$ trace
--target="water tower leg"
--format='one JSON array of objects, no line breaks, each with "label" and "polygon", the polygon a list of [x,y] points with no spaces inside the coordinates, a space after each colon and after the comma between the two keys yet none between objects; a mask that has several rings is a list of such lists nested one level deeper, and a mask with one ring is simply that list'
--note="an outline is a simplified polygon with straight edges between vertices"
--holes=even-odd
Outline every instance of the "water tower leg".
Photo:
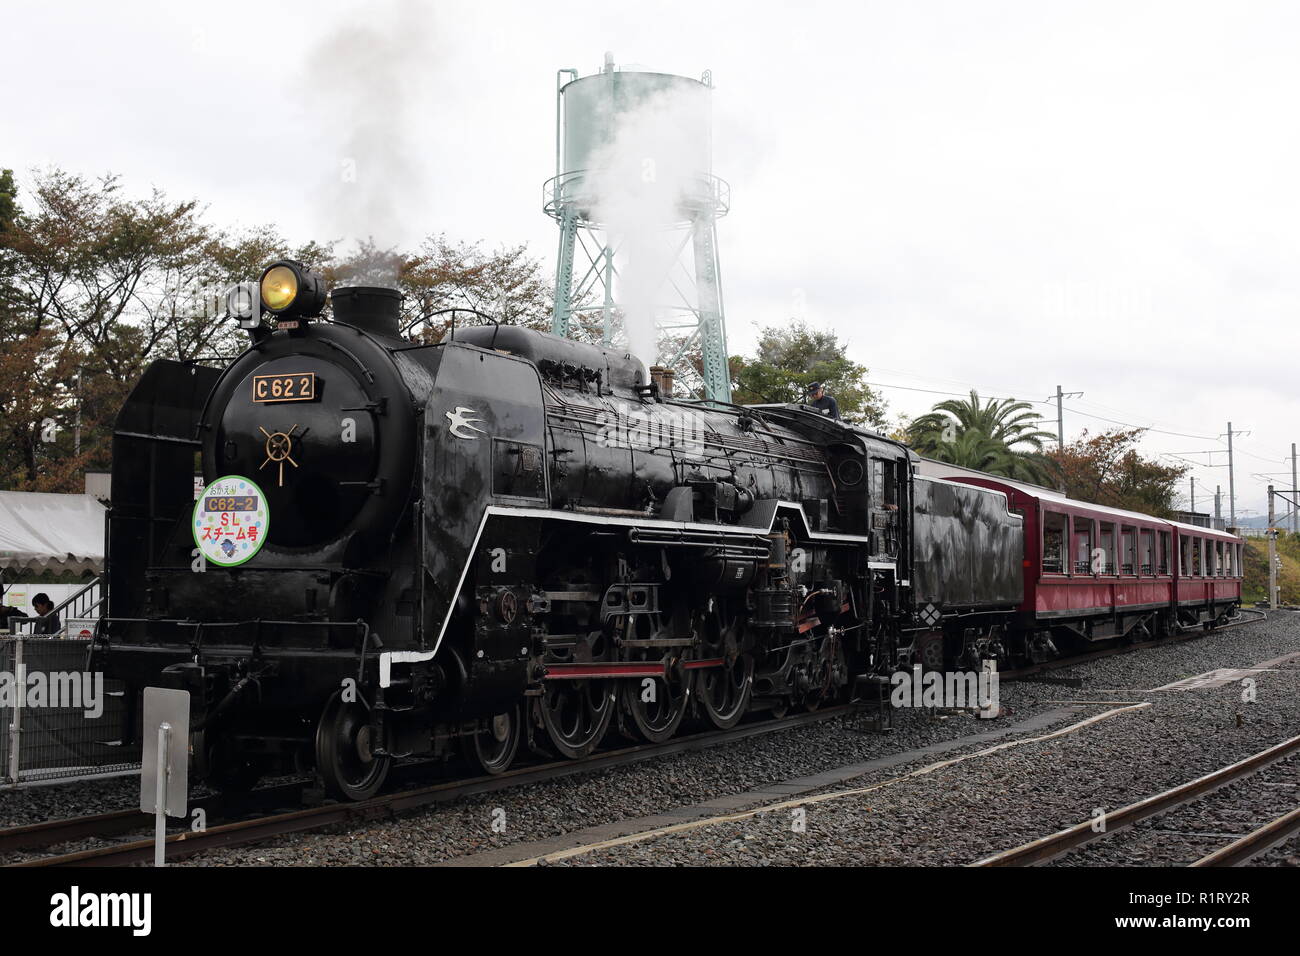
[{"label": "water tower leg", "polygon": [[557,267],[552,330],[557,336],[568,337],[573,306],[572,301],[573,268],[577,228],[576,211],[570,206],[565,208],[560,224],[561,234]]},{"label": "water tower leg", "polygon": [[715,225],[713,219],[699,219],[693,225],[693,240],[705,397],[725,401],[731,400],[729,375],[717,256]]},{"label": "water tower leg", "polygon": [[606,245],[603,256],[604,260],[604,299],[602,313],[602,345],[606,347],[611,346],[614,329],[615,313],[613,293],[613,271],[614,250]]}]

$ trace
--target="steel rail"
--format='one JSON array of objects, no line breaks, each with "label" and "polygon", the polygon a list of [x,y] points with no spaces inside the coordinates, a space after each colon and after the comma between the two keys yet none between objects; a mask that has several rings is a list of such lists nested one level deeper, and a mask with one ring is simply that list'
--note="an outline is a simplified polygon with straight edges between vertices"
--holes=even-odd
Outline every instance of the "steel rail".
[{"label": "steel rail", "polygon": [[[151,819],[135,808],[54,820],[8,828],[0,829],[0,854],[49,847],[76,840],[91,838],[107,838],[145,829],[152,825]],[[304,783],[290,783],[252,791],[237,799],[216,794],[195,800],[190,810],[202,809],[209,815],[227,814],[255,809],[282,806],[286,800],[300,802]]]},{"label": "steel rail", "polygon": [[1227,867],[1243,865],[1259,855],[1287,841],[1300,832],[1300,806],[1254,831],[1190,864],[1191,867]]},{"label": "steel rail", "polygon": [[[446,782],[404,791],[399,791],[352,803],[335,803],[220,825],[200,831],[185,831],[167,836],[166,859],[173,860],[215,848],[256,843],[281,835],[390,816],[405,811],[465,797],[636,763],[662,756],[705,749],[752,737],[828,720],[852,712],[850,704],[776,720],[760,721],[728,731],[706,731],[656,745],[641,745],[618,749],[579,761],[558,761],[510,771],[503,774]],[[10,863],[12,867],[89,866],[115,866],[146,862],[153,858],[154,840],[141,840],[61,855]]]},{"label": "steel rail", "polygon": [[1192,802],[1230,783],[1253,774],[1278,761],[1300,752],[1300,736],[1296,736],[1226,767],[1106,814],[1104,818],[1104,830],[1099,832],[1094,829],[1097,820],[1088,820],[1058,832],[984,858],[970,865],[978,867],[1028,866],[1050,861],[1078,847],[1110,836],[1139,821]]},{"label": "steel rail", "polygon": [[[406,792],[411,795],[430,794],[425,803],[443,802],[462,796],[569,775],[606,766],[616,766],[652,757],[690,750],[821,720],[844,712],[849,708],[838,708],[772,722],[759,722],[732,732],[714,731],[670,741],[663,745],[626,748],[579,762],[558,762],[514,771],[498,776],[448,783]],[[0,853],[46,847],[85,838],[117,836],[147,826],[139,811],[133,809],[46,822],[0,830]],[[150,859],[152,841],[139,841],[144,850],[132,851],[133,843],[9,865],[112,865],[138,861],[128,857],[134,851],[140,860]],[[1098,659],[1172,643],[1168,638],[1102,649],[1095,652],[1003,672],[1000,678],[1011,681]],[[406,796],[398,793],[358,803],[297,811],[310,815],[332,809],[342,821],[354,816],[365,816],[365,807],[372,803],[394,810],[418,806],[422,803],[402,801],[400,806],[390,806],[390,797]],[[213,847],[258,841],[261,828],[252,826],[260,821],[242,821],[209,830],[247,835],[220,839]],[[185,849],[168,850],[174,859],[209,848],[195,844],[199,833],[169,836],[168,845],[186,843]],[[1207,634],[1195,626],[1182,629],[1172,640],[1178,642]],[[326,826],[336,820],[298,825],[296,819],[286,833]],[[285,787],[253,792],[252,797],[262,794],[265,800],[287,788],[303,789],[301,784],[290,784]],[[1213,629],[1222,631],[1251,621],[1234,621]],[[212,811],[219,798],[196,802]],[[264,818],[269,821],[298,814]],[[1014,865],[981,862],[975,865]],[[712,741],[683,746],[707,738]],[[1228,865],[1208,862],[1195,865]],[[553,767],[554,773],[543,773]]]},{"label": "steel rail", "polygon": [[92,837],[115,836],[148,826],[148,821],[138,809],[132,809],[43,822],[0,830],[0,853],[10,852],[56,845],[74,840]]}]

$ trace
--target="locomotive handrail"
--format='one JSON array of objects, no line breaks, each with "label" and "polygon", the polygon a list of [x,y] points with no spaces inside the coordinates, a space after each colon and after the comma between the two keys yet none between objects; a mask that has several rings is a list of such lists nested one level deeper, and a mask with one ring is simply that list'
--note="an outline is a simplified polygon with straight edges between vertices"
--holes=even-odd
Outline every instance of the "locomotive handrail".
[{"label": "locomotive handrail", "polygon": [[766,424],[770,424],[762,414],[756,410],[755,406],[747,406],[728,401],[715,398],[707,397],[692,400],[690,403],[683,404],[714,404],[736,409],[751,415],[756,419]]},{"label": "locomotive handrail", "polygon": [[441,309],[420,317],[401,329],[401,334],[405,335],[419,324],[427,322],[435,316],[446,314],[452,314],[451,339],[454,340],[456,328],[455,313],[460,312],[466,312],[476,315],[493,323],[495,327],[494,333],[490,347],[495,349],[495,343],[500,327],[500,321],[488,314],[472,307],[452,307]]}]

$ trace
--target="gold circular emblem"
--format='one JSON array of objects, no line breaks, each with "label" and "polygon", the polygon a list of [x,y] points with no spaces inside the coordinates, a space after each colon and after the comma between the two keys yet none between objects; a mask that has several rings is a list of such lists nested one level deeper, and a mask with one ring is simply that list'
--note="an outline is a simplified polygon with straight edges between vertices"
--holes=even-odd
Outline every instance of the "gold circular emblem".
[{"label": "gold circular emblem", "polygon": [[295,423],[288,432],[278,431],[272,433],[261,427],[258,429],[266,436],[265,445],[266,458],[258,469],[265,468],[267,464],[278,463],[278,486],[283,486],[284,470],[284,462],[288,462],[294,468],[298,467],[297,462],[290,456],[293,449],[293,434],[299,426]]}]

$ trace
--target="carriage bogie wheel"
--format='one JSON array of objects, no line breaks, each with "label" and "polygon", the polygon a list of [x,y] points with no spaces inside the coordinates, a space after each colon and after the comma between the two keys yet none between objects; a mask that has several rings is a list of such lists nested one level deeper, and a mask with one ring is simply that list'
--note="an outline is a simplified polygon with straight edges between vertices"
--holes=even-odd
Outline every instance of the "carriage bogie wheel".
[{"label": "carriage bogie wheel", "polygon": [[518,704],[507,711],[484,720],[473,735],[473,748],[476,759],[485,773],[493,775],[504,773],[509,769],[517,754],[522,734],[522,709]]},{"label": "carriage bogie wheel", "polygon": [[317,728],[315,742],[316,768],[328,794],[340,800],[353,801],[365,800],[375,795],[383,785],[391,765],[391,756],[375,753],[376,745],[366,709],[360,703],[344,701],[340,690],[327,703]]}]

